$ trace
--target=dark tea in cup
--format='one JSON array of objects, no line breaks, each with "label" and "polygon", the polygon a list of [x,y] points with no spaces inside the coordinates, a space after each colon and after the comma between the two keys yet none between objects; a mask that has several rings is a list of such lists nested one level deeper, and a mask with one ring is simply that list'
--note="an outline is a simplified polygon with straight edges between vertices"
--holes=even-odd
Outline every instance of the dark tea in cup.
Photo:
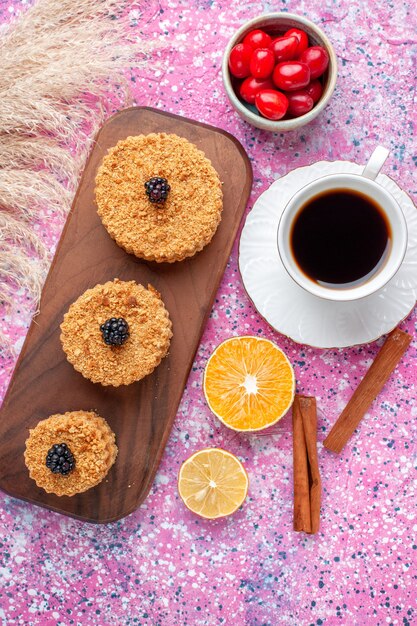
[{"label": "dark tea in cup", "polygon": [[[406,252],[408,238],[406,221],[396,197],[386,187],[391,186],[389,182],[383,185],[376,179],[389,153],[384,147],[377,146],[361,174],[345,171],[319,176],[301,187],[289,200],[282,211],[277,232],[277,244],[279,256],[285,269],[294,281],[309,294],[337,302],[353,301],[374,294],[388,283],[400,268]],[[350,169],[354,164],[335,164],[331,167]],[[306,178],[305,171],[301,178]]]},{"label": "dark tea in cup", "polygon": [[391,227],[382,208],[369,196],[350,188],[328,190],[311,197],[301,206],[294,218],[290,233],[290,246],[292,254],[300,270],[311,280],[324,287],[345,289],[357,286],[372,278],[382,267],[389,254],[392,240]]}]

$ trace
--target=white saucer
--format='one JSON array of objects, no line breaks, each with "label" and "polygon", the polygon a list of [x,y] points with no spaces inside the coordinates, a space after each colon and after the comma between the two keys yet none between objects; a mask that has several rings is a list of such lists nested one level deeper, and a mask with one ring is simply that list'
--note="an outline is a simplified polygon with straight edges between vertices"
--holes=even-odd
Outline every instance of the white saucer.
[{"label": "white saucer", "polygon": [[343,161],[328,162],[320,161],[309,166],[296,169],[275,182],[259,197],[247,218],[241,235],[239,253],[239,266],[244,286],[259,313],[274,329],[299,343],[321,348],[346,347],[371,342],[393,329],[414,307],[417,297],[417,210],[408,195],[388,176],[379,174],[376,180],[397,199],[406,218],[408,229],[408,244],[404,261],[397,273],[386,286],[368,297],[353,302],[335,302],[321,299],[308,293],[294,282],[284,268],[277,250],[277,229],[280,216],[289,199],[303,186],[324,175],[347,172],[361,174],[363,166]]}]

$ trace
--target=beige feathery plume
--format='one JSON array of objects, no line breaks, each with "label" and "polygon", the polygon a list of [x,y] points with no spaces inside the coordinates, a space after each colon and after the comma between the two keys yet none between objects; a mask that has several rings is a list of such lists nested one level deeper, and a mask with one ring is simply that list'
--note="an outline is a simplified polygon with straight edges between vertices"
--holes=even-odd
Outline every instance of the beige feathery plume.
[{"label": "beige feathery plume", "polygon": [[[123,77],[124,68],[143,66],[154,43],[126,39],[126,10],[131,3],[118,0],[38,0],[34,6],[16,20],[0,39],[0,299],[13,309],[15,292],[23,288],[30,297],[31,312],[35,312],[50,261],[49,252],[33,227],[40,210],[65,213],[69,210],[80,172],[91,146],[91,140],[109,111],[108,94],[122,104],[126,99],[129,84]],[[6,341],[0,330],[0,350],[6,348]]]}]

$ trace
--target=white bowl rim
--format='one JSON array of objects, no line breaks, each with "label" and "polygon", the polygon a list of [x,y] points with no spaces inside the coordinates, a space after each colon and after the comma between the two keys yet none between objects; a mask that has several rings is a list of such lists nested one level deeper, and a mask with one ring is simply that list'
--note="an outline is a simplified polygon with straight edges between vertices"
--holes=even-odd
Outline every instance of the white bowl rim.
[{"label": "white bowl rim", "polygon": [[[224,52],[222,64],[222,73],[225,90],[234,108],[256,127],[274,132],[293,130],[312,121],[327,105],[334,91],[337,78],[337,58],[330,40],[320,28],[306,17],[288,12],[273,12],[260,15],[244,23],[229,40]],[[312,110],[299,117],[286,120],[270,120],[254,113],[241,102],[233,89],[228,66],[228,59],[232,48],[247,32],[265,21],[271,21],[281,19],[299,23],[301,27],[305,26],[316,34],[318,38],[322,40],[329,54],[329,72],[327,85],[322,97]]]}]

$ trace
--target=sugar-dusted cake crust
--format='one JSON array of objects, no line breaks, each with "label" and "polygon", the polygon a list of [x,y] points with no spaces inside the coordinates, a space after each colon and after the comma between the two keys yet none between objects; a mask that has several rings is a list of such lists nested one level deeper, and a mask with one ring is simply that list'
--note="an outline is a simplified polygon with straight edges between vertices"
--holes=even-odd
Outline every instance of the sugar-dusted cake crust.
[{"label": "sugar-dusted cake crust", "polygon": [[[115,461],[118,451],[115,441],[115,436],[106,421],[94,412],[82,411],[74,411],[63,414],[55,414],[39,422],[34,429],[30,429],[29,437],[26,441],[25,460],[31,478],[48,493],[54,493],[59,496],[69,496],[86,491],[100,483],[106,475]],[[54,474],[45,464],[48,451],[55,444],[66,443],[75,458],[75,467],[69,475]]]},{"label": "sugar-dusted cake crust", "polygon": [[[95,193],[99,216],[112,238],[125,250],[147,260],[161,262],[174,262],[192,256],[210,242],[221,220],[222,202],[222,192],[219,178],[209,159],[194,144],[174,134],[153,133],[148,135],[132,136],[120,141],[108,151],[97,173]],[[164,204],[152,204],[146,195],[144,183],[153,177],[162,177],[167,179],[171,189]]]},{"label": "sugar-dusted cake crust", "polygon": [[[70,307],[61,325],[61,341],[68,360],[83,376],[94,382],[112,386],[127,385],[144,377],[152,372],[159,364],[168,351],[172,334],[172,323],[159,293],[148,284],[148,288],[133,281],[126,282],[116,279],[103,284],[99,284],[83,293]],[[109,346],[104,343],[99,326],[111,317],[124,318],[129,326],[129,339],[121,346]]]}]

